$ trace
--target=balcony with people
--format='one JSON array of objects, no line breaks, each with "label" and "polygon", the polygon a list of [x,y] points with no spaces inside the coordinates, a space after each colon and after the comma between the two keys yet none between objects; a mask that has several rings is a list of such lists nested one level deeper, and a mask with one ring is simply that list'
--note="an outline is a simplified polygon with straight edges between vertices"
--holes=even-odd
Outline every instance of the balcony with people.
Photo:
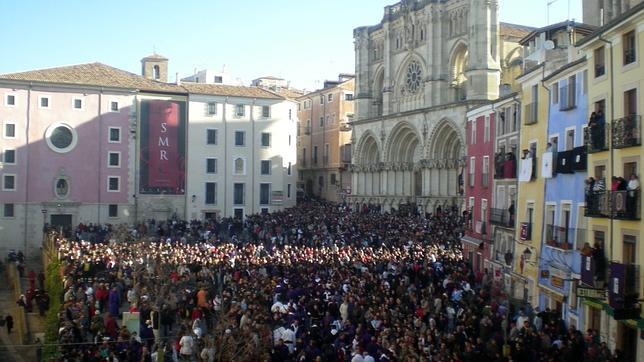
[{"label": "balcony with people", "polygon": [[491,208],[490,211],[489,220],[490,224],[499,226],[507,228],[514,228],[515,219],[514,210],[514,202],[507,209],[499,208]]},{"label": "balcony with people", "polygon": [[610,218],[624,220],[640,220],[641,198],[639,181],[637,176],[633,174],[628,181],[621,177],[612,177],[611,182],[610,189],[606,191],[605,179],[595,180],[591,177],[586,180],[585,195],[586,207],[584,216],[591,217]]},{"label": "balcony with people", "polygon": [[630,115],[619,119],[613,120],[612,124],[611,135],[612,147],[615,149],[640,146],[641,144],[641,137],[640,130],[641,117],[638,115]]},{"label": "balcony with people", "polygon": [[495,179],[515,179],[517,176],[517,164],[515,155],[511,152],[503,153],[501,151],[495,154],[495,173],[494,175]]},{"label": "balcony with people", "polygon": [[609,142],[610,142],[608,129],[603,112],[601,109],[591,114],[587,127],[584,134],[584,143],[587,149],[587,153],[595,153],[609,150]]}]

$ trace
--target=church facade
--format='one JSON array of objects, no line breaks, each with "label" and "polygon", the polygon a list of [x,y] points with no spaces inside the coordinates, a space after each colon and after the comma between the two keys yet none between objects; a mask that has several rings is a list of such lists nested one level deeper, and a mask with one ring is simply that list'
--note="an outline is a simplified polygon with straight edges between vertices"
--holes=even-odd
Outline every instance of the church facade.
[{"label": "church facade", "polygon": [[498,19],[498,0],[404,0],[394,5],[385,7],[383,20],[377,25],[360,27],[354,30],[356,65],[356,108],[352,139],[354,150],[351,169],[352,185],[350,201],[354,204],[380,204],[385,211],[407,205],[426,212],[452,205],[462,206],[464,162],[466,143],[466,114],[469,109],[488,102],[516,89],[513,79],[521,72],[522,54],[519,40],[532,29],[522,26],[500,23]]}]

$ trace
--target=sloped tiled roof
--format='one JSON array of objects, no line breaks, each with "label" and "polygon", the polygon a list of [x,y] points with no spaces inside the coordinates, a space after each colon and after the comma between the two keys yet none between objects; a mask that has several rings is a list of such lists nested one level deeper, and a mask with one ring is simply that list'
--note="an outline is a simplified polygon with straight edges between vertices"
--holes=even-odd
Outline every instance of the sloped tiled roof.
[{"label": "sloped tiled roof", "polygon": [[184,89],[176,85],[154,81],[132,73],[97,62],[84,64],[51,68],[14,73],[0,75],[0,79],[52,83],[118,88],[135,89],[145,91],[151,91],[181,93],[185,93]]},{"label": "sloped tiled roof", "polygon": [[500,24],[500,36],[505,37],[509,37],[521,39],[527,35],[535,29],[535,28],[527,26],[502,22]]},{"label": "sloped tiled roof", "polygon": [[167,60],[169,59],[165,57],[161,55],[160,55],[155,52],[155,53],[152,54],[142,59],[143,60]]},{"label": "sloped tiled roof", "polygon": [[231,96],[255,98],[282,99],[282,97],[263,89],[256,87],[235,86],[229,85],[215,84],[193,83],[186,82],[182,83],[182,87],[186,89],[189,93],[196,94],[214,95],[223,96]]}]

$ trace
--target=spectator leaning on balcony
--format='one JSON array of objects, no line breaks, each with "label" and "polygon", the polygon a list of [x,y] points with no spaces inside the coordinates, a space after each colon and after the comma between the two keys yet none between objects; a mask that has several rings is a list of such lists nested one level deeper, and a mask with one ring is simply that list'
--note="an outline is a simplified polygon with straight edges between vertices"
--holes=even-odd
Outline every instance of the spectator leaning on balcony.
[{"label": "spectator leaning on balcony", "polygon": [[503,164],[503,177],[506,178],[516,178],[516,160],[514,154],[515,153],[509,152],[506,155],[506,159]]},{"label": "spectator leaning on balcony", "polygon": [[594,189],[595,184],[595,180],[593,177],[589,177],[585,182],[585,200],[587,209],[592,210],[593,210],[594,205],[594,201],[592,196]]},{"label": "spectator leaning on balcony", "polygon": [[637,175],[632,174],[629,181],[627,185],[627,189],[628,193],[627,194],[626,205],[627,213],[631,218],[636,216],[637,198],[640,187],[640,184]]}]

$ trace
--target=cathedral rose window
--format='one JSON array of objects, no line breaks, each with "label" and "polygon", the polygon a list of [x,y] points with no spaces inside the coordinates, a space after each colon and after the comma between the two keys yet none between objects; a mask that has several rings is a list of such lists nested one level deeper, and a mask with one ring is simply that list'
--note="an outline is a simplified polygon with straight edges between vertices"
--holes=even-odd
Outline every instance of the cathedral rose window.
[{"label": "cathedral rose window", "polygon": [[416,93],[420,87],[422,75],[422,70],[418,63],[414,61],[409,64],[407,71],[407,77],[406,82],[408,91],[411,93]]}]

